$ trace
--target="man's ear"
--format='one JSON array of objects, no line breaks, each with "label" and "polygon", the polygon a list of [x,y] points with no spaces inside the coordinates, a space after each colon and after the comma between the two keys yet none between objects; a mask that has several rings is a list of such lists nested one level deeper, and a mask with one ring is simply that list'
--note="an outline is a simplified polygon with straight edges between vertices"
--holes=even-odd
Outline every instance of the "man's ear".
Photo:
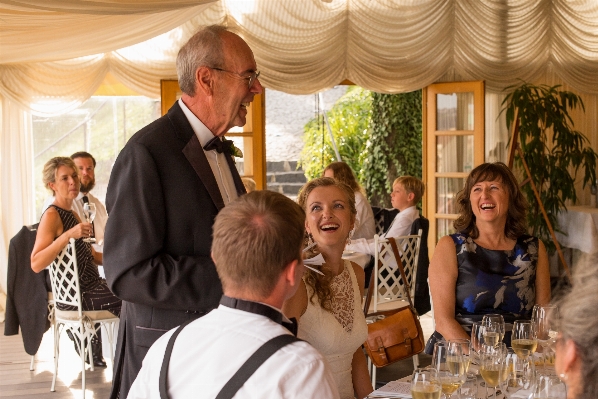
[{"label": "man's ear", "polygon": [[212,95],[214,90],[214,84],[213,73],[211,69],[206,66],[202,66],[197,69],[195,73],[196,85],[196,91],[200,91],[208,95]]},{"label": "man's ear", "polygon": [[295,260],[291,262],[290,262],[285,269],[284,274],[285,274],[285,278],[289,284],[293,287],[295,287],[301,279],[302,275],[298,275],[298,268],[302,266],[299,265],[300,260]]}]

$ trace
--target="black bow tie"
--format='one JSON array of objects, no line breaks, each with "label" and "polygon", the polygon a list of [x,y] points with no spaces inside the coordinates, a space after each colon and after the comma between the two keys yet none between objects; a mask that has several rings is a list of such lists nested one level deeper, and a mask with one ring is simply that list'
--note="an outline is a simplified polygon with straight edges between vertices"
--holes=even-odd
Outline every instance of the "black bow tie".
[{"label": "black bow tie", "polygon": [[230,154],[232,153],[232,140],[222,139],[218,136],[208,141],[203,147],[205,151],[215,150],[219,153],[224,152]]},{"label": "black bow tie", "polygon": [[89,203],[88,198],[85,194],[81,199],[82,199],[82,201],[84,204]]},{"label": "black bow tie", "polygon": [[243,300],[237,298],[233,298],[223,295],[220,301],[220,304],[231,308],[237,309],[267,317],[273,321],[285,327],[295,336],[297,335],[297,322],[295,318],[291,318],[289,322],[284,321],[282,313],[268,306],[261,303]]}]

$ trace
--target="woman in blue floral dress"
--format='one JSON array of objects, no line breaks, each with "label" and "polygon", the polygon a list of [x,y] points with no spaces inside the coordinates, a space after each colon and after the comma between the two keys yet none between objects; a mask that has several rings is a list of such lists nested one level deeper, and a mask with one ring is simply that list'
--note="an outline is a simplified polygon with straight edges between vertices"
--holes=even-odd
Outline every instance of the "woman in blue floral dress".
[{"label": "woman in blue floral dress", "polygon": [[[480,321],[485,314],[502,314],[509,332],[510,323],[517,319],[530,319],[533,305],[550,303],[550,278],[547,253],[543,243],[538,238],[528,235],[525,220],[528,205],[511,170],[502,162],[483,164],[475,168],[468,177],[464,188],[459,194],[457,199],[460,216],[453,224],[457,233],[442,237],[439,241],[430,264],[429,280],[433,303],[436,328],[426,347],[426,353],[431,353],[434,343],[439,339],[469,338],[470,325],[475,321]],[[510,333],[505,334],[505,343],[510,346]]]}]

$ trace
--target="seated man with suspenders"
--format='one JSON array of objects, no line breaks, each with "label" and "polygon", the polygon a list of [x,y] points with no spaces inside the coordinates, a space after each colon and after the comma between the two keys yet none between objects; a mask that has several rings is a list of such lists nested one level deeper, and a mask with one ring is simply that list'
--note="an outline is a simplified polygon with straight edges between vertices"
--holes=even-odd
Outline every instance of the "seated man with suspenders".
[{"label": "seated man with suspenders", "polygon": [[128,398],[277,398],[339,398],[334,380],[322,356],[309,344],[294,337],[297,323],[286,318],[280,310],[284,301],[295,294],[304,270],[301,251],[304,235],[305,215],[301,207],[283,195],[270,191],[255,191],[239,198],[221,210],[215,220],[213,231],[212,256],[224,290],[219,307],[201,318],[167,332],[153,344],[145,358],[141,369],[129,392]]}]

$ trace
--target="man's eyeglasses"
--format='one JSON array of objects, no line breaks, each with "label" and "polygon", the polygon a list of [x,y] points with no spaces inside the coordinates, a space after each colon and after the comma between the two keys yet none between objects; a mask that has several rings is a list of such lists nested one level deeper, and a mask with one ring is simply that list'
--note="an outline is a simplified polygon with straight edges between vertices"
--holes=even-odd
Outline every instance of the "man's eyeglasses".
[{"label": "man's eyeglasses", "polygon": [[249,76],[245,76],[245,75],[219,68],[211,67],[211,69],[232,74],[244,79],[248,80],[248,87],[250,90],[252,86],[256,79],[260,76],[260,72],[258,71],[251,72]]}]

